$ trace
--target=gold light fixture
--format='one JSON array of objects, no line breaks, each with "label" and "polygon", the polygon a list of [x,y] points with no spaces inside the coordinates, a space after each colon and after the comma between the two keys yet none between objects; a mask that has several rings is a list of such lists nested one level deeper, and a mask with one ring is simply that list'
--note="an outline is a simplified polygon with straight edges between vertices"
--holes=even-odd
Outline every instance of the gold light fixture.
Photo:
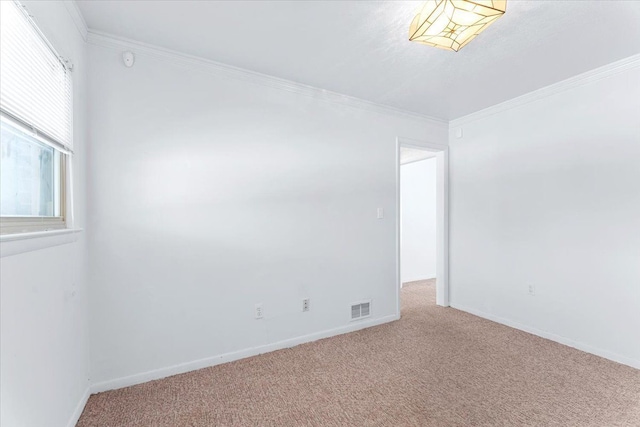
[{"label": "gold light fixture", "polygon": [[506,0],[429,0],[413,20],[410,26],[409,40],[432,46],[450,50],[457,51],[466,45],[498,18],[506,12]]}]

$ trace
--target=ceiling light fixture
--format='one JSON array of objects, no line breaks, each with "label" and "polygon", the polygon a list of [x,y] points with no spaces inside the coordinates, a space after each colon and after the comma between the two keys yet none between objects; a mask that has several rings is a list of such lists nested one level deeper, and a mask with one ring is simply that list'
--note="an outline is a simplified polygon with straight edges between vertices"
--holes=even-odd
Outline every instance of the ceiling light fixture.
[{"label": "ceiling light fixture", "polygon": [[410,26],[409,40],[432,46],[455,51],[461,49],[498,18],[506,12],[506,0],[428,0],[413,20]]}]

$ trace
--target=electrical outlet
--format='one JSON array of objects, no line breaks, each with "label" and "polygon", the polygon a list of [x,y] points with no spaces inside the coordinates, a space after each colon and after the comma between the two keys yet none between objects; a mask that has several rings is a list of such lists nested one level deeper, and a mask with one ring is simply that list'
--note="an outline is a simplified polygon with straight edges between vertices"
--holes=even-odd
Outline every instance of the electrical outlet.
[{"label": "electrical outlet", "polygon": [[309,298],[306,298],[302,300],[302,311],[305,312],[309,311],[310,307],[310,302]]},{"label": "electrical outlet", "polygon": [[531,284],[529,284],[528,287],[528,291],[529,295],[534,296],[535,296],[535,285]]},{"label": "electrical outlet", "polygon": [[262,303],[259,303],[255,305],[255,318],[258,319],[262,319],[263,317],[263,307]]}]

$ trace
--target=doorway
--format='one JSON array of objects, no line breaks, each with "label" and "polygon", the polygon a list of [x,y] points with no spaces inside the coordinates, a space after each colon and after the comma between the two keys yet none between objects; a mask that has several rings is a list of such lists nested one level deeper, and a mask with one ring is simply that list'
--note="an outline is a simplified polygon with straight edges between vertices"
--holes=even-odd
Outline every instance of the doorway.
[{"label": "doorway", "polygon": [[[435,262],[435,265],[419,267],[416,263],[416,259],[405,259],[408,268],[404,268],[404,280],[412,274],[428,274],[435,267],[436,289],[436,304],[445,307],[449,306],[448,269],[448,147],[445,145],[397,137],[396,152],[397,178],[396,176],[397,218],[397,310],[400,315],[400,293],[403,282],[403,230],[402,218],[403,214],[402,189],[403,163],[407,166],[406,173],[411,168],[412,179],[418,179],[425,178],[425,186],[431,185],[427,174],[432,173],[435,177],[435,197],[431,198],[431,203],[435,202],[435,210],[431,205],[435,218],[435,230],[425,231],[429,233],[435,231],[434,258],[429,258],[425,251],[425,263]],[[420,239],[429,238],[422,228],[420,237],[413,239],[413,245],[421,245]],[[425,215],[424,221],[432,220],[424,206],[416,209],[424,209],[418,215]],[[431,162],[425,170],[419,171],[417,165],[421,162]],[[421,250],[428,250],[427,245],[422,245]],[[415,210],[416,206],[410,208]],[[405,177],[410,176],[405,173]]]},{"label": "doorway", "polygon": [[400,212],[401,226],[401,286],[411,283],[429,280],[434,283],[436,275],[436,152],[405,147],[401,147],[400,160],[401,167],[400,180],[400,188],[401,208]]}]

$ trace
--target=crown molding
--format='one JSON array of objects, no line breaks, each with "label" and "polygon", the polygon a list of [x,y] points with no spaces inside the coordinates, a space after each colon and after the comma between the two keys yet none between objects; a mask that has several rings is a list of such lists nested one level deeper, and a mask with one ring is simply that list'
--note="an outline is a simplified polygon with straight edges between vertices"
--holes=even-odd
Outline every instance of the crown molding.
[{"label": "crown molding", "polygon": [[450,129],[456,128],[475,121],[545,98],[581,86],[587,85],[628,70],[640,68],[640,53],[626,58],[600,67],[533,91],[520,96],[450,121]]},{"label": "crown molding", "polygon": [[88,27],[80,10],[75,0],[63,0],[63,3],[74,23],[82,38],[86,42],[88,38]]},{"label": "crown molding", "polygon": [[330,91],[284,79],[229,65],[200,57],[153,45],[95,30],[89,28],[87,40],[89,44],[115,50],[130,50],[139,55],[146,55],[156,59],[225,77],[241,80],[260,85],[290,92],[362,110],[384,114],[389,114],[424,121],[436,126],[448,126],[448,121],[393,107]]},{"label": "crown molding", "polygon": [[424,121],[434,126],[446,126],[451,129],[560,93],[581,86],[586,85],[628,70],[640,67],[640,53],[569,78],[450,121],[369,101],[249,70],[150,44],[87,28],[75,0],[63,0],[82,35],[86,31],[85,41],[90,44],[115,50],[128,50],[160,60],[225,77],[286,91],[366,111],[392,115]]}]

